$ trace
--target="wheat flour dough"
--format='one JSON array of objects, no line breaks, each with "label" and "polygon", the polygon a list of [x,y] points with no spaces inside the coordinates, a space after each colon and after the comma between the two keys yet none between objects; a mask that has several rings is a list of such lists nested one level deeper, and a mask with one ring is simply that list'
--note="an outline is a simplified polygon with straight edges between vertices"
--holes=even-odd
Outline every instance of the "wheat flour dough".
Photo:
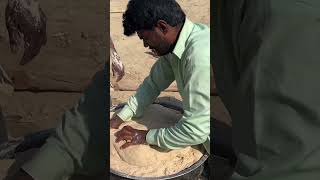
[{"label": "wheat flour dough", "polygon": [[123,126],[128,125],[132,126],[134,128],[144,130],[174,126],[181,117],[181,113],[156,104],[151,104],[146,110],[143,117],[136,119],[133,121],[127,122],[121,125],[119,129],[110,129],[110,168],[116,171],[133,176],[148,177],[159,177],[174,174],[189,167],[199,160],[203,156],[204,150],[199,146],[192,147],[176,150],[164,150],[155,146],[143,145],[139,145],[129,146],[128,148],[121,150],[120,147],[124,142],[115,143],[115,138],[114,133],[120,130]]}]

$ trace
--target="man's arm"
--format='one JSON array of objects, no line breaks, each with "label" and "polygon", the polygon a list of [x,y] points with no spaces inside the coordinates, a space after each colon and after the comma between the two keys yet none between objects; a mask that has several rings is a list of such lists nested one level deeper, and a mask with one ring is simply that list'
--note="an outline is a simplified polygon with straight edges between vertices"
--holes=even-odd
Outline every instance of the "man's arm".
[{"label": "man's arm", "polygon": [[60,180],[73,174],[78,172],[95,175],[97,174],[104,173],[106,170],[107,146],[105,142],[107,135],[107,127],[106,123],[107,117],[106,99],[107,95],[104,92],[105,85],[103,72],[96,73],[96,75],[91,85],[85,92],[76,106],[64,114],[61,121],[56,130],[55,134],[48,139],[45,145],[41,148],[39,153],[29,162],[25,164],[22,168],[36,180]]},{"label": "man's arm", "polygon": [[153,66],[148,77],[144,81],[139,87],[136,93],[132,96],[129,99],[126,106],[117,114],[121,119],[125,121],[133,117],[138,117],[142,115],[146,107],[152,103],[159,96],[160,92],[166,89],[174,80],[174,75],[170,64],[165,57],[160,57]]},{"label": "man's arm", "polygon": [[195,53],[189,60],[186,69],[186,75],[184,78],[186,84],[183,91],[184,95],[182,95],[183,99],[183,104],[184,112],[183,116],[175,126],[170,128],[152,129],[149,131],[146,138],[148,143],[167,149],[178,149],[186,146],[200,144],[204,142],[208,139],[210,132],[210,67],[209,58],[197,53]]}]

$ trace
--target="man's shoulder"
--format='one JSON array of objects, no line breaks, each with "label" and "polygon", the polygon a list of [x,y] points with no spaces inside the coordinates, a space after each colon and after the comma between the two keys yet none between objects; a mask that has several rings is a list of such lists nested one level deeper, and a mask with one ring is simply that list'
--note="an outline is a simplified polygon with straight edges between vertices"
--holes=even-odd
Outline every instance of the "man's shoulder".
[{"label": "man's shoulder", "polygon": [[185,56],[187,57],[191,57],[195,56],[200,57],[198,56],[209,57],[210,55],[210,28],[207,26],[203,24],[195,24],[193,31],[191,32],[189,37],[187,41],[186,42]]},{"label": "man's shoulder", "polygon": [[188,38],[187,42],[186,43],[186,50],[189,51],[196,51],[194,50],[202,51],[209,50],[210,48],[210,28],[206,25],[199,23],[194,23],[194,27]]},{"label": "man's shoulder", "polygon": [[189,38],[191,40],[205,40],[210,41],[210,29],[207,25],[200,23],[194,23],[194,26]]}]

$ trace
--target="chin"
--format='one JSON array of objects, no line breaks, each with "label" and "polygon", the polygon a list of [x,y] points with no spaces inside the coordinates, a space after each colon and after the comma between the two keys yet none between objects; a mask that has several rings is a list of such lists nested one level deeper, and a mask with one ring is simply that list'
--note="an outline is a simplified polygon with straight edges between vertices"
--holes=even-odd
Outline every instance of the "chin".
[{"label": "chin", "polygon": [[166,52],[157,52],[159,51],[156,52],[158,56],[162,56],[166,55],[170,53],[170,51]]}]

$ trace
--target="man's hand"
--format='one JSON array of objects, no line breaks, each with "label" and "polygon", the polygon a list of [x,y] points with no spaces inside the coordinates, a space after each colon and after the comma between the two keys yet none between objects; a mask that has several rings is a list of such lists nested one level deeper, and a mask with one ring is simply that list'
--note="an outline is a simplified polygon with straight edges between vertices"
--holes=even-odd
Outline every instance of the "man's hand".
[{"label": "man's hand", "polygon": [[149,131],[142,130],[138,130],[133,128],[129,126],[124,126],[121,130],[116,133],[115,134],[116,138],[116,142],[118,142],[125,139],[126,143],[120,147],[120,149],[124,149],[132,145],[145,144],[146,144],[146,136],[148,132]]},{"label": "man's hand", "polygon": [[19,171],[11,177],[10,178],[6,178],[6,180],[34,180],[31,176],[21,169]]},{"label": "man's hand", "polygon": [[122,121],[122,120],[119,116],[115,115],[115,116],[111,118],[110,123],[110,127],[116,129],[120,128],[118,127],[125,121]]},{"label": "man's hand", "polygon": [[24,0],[8,0],[8,2],[5,11],[5,16],[6,26],[8,31],[11,51],[14,53],[16,53],[23,37],[24,45],[24,53],[20,63],[22,66],[32,60],[35,56],[39,54],[42,45],[45,45],[47,41],[46,28],[46,17],[41,8],[37,0],[32,0],[28,1]]}]

